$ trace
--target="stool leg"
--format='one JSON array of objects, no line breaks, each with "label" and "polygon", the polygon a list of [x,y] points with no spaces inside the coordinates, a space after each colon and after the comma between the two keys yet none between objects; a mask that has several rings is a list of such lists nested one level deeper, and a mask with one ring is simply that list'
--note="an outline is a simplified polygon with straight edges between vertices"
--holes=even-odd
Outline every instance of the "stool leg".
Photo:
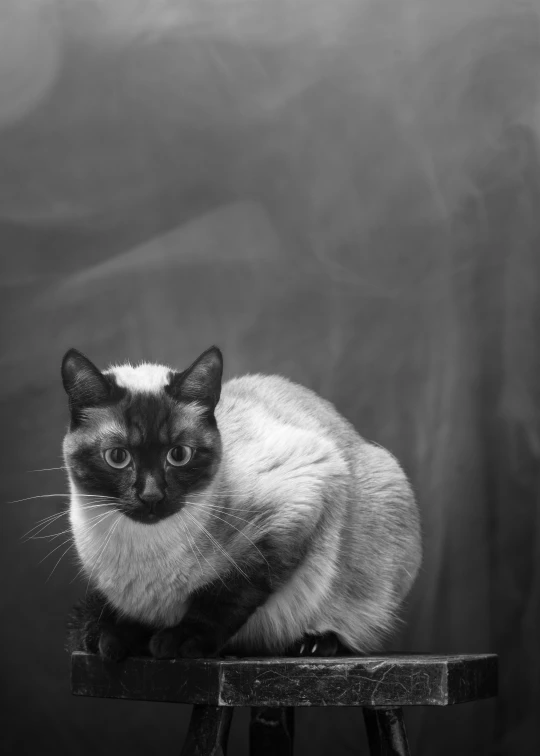
[{"label": "stool leg", "polygon": [[402,709],[398,707],[392,708],[364,707],[364,717],[371,756],[409,756],[409,750]]},{"label": "stool leg", "polygon": [[293,756],[294,723],[294,707],[275,708],[271,707],[252,707],[251,712],[249,743],[250,756]]},{"label": "stool leg", "polygon": [[194,705],[187,735],[180,756],[226,756],[227,750],[227,741],[233,713],[233,707]]}]

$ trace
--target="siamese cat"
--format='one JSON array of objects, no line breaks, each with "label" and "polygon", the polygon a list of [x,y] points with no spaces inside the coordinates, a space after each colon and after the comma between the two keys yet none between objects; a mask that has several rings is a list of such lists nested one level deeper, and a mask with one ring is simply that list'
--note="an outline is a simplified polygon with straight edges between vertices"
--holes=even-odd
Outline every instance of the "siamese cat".
[{"label": "siamese cat", "polygon": [[112,660],[149,652],[154,658],[209,657],[225,654],[297,654],[332,655],[340,649],[355,653],[375,651],[394,628],[398,611],[413,583],[421,562],[420,516],[408,480],[394,457],[382,448],[365,441],[334,407],[311,391],[280,376],[249,375],[222,382],[223,360],[219,348],[211,347],[183,372],[155,364],[113,366],[103,372],[74,348],[68,351],[62,362],[62,382],[69,398],[71,421],[63,446],[71,493],[70,521],[78,555],[88,582],[87,598],[72,616],[70,646],[95,651]]}]

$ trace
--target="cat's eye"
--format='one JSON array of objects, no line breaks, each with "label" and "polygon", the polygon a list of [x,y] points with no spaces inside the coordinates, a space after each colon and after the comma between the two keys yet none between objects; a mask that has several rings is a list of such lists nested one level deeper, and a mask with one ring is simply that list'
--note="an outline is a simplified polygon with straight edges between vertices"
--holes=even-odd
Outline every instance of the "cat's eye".
[{"label": "cat's eye", "polygon": [[105,450],[104,457],[106,462],[112,467],[116,469],[121,469],[127,467],[131,461],[131,455],[127,450],[121,447]]},{"label": "cat's eye", "polygon": [[177,446],[172,448],[171,448],[167,454],[167,462],[173,466],[180,467],[185,465],[192,459],[193,451],[189,446]]}]

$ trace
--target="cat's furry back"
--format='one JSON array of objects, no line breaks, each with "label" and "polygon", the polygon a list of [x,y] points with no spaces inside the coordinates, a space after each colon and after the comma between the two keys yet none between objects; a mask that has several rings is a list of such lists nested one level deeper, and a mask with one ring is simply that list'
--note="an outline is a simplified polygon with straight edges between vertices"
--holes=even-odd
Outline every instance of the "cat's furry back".
[{"label": "cat's furry back", "polygon": [[[318,635],[333,632],[351,651],[375,651],[395,624],[399,608],[413,582],[422,559],[418,510],[406,477],[394,457],[383,448],[366,442],[332,405],[309,390],[278,376],[249,375],[224,382],[214,414],[220,436],[220,461],[208,483],[187,495],[181,511],[152,525],[137,523],[121,514],[90,525],[92,516],[72,474],[71,522],[79,556],[90,581],[121,615],[157,628],[177,626],[189,608],[192,597],[210,583],[231,581],[232,576],[249,573],[249,566],[258,558],[271,583],[276,566],[295,559],[295,566],[285,581],[275,580],[275,590],[226,644],[226,649],[282,651],[307,633]],[[168,368],[152,365],[111,367],[105,374],[133,394],[160,395],[172,372]],[[67,467],[84,430],[75,429],[66,435],[64,450]],[[99,437],[100,426],[114,423],[106,412],[94,412],[94,431]],[[184,406],[186,424],[197,423],[197,402]]]},{"label": "cat's furry back", "polygon": [[288,583],[258,610],[239,635],[239,641],[258,641],[258,637],[282,639],[284,644],[308,632],[318,635],[333,631],[347,647],[359,651],[374,650],[393,627],[399,607],[415,579],[421,560],[419,519],[415,500],[403,471],[393,456],[381,447],[366,443],[332,405],[311,391],[278,376],[250,375],[227,382],[216,413],[222,436],[227,486],[234,482],[240,500],[253,511],[253,527],[268,525],[282,534],[284,548],[297,549],[296,535],[309,528],[312,533],[304,561]]}]

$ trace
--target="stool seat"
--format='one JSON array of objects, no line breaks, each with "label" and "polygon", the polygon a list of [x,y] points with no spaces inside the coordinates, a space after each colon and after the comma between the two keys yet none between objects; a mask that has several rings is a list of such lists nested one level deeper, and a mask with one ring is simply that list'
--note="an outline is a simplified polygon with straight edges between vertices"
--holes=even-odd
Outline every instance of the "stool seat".
[{"label": "stool seat", "polygon": [[149,658],[131,658],[122,663],[108,662],[93,654],[75,652],[72,656],[72,691],[74,695],[221,706],[373,706],[446,705],[468,702],[497,695],[497,656],[488,654],[436,656],[422,655],[315,658],[254,658],[194,660],[156,660]]},{"label": "stool seat", "polygon": [[492,697],[497,694],[497,656],[492,654],[347,656],[327,658],[246,658],[157,660],[145,657],[130,658],[120,663],[108,662],[93,654],[75,651],[72,655],[72,693],[83,696],[194,704],[194,710],[183,754],[225,754],[227,737],[233,707],[252,706],[251,753],[292,754],[293,706],[363,706],[371,754],[409,754],[401,706],[445,706]]}]

